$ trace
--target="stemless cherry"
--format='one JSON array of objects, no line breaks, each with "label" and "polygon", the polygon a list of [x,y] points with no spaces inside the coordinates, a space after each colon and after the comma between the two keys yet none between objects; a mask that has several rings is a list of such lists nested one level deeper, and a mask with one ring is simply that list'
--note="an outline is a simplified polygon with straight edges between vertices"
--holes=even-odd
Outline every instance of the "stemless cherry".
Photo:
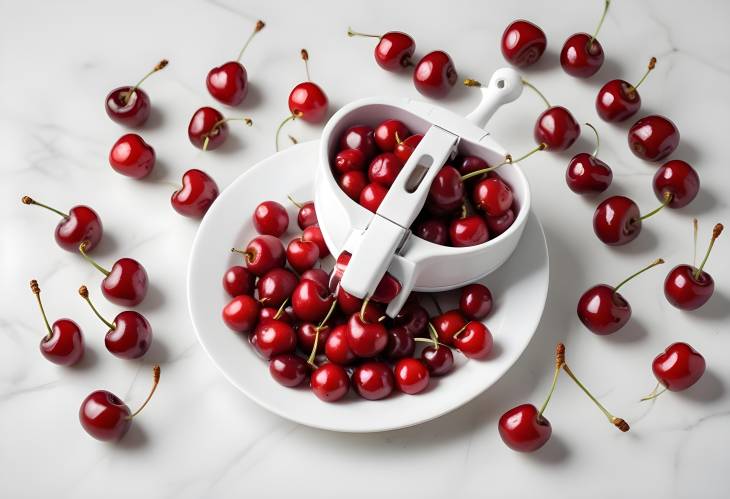
[{"label": "stemless cherry", "polygon": [[359,150],[364,156],[366,162],[369,162],[377,153],[377,147],[374,135],[374,129],[367,125],[355,125],[348,128],[340,137],[339,146],[340,150],[351,149]]},{"label": "stemless cherry", "polygon": [[380,184],[370,183],[365,186],[362,190],[359,197],[359,204],[373,213],[377,212],[380,205],[388,192],[388,189]]},{"label": "stemless cherry", "polygon": [[343,398],[349,390],[350,380],[344,368],[336,364],[330,363],[326,363],[319,367],[311,374],[310,381],[310,386],[314,394],[321,400],[327,402],[334,402]]},{"label": "stemless cherry", "polygon": [[624,245],[636,238],[640,233],[643,221],[662,210],[671,200],[671,194],[667,193],[662,204],[652,211],[644,215],[640,215],[639,208],[633,200],[624,196],[611,196],[599,204],[594,214],[593,221],[594,232],[603,243],[613,246]]},{"label": "stemless cherry", "polygon": [[604,58],[604,54],[602,46],[596,38],[603,23],[610,4],[610,0],[605,0],[603,12],[598,25],[592,36],[585,33],[577,33],[570,36],[563,45],[560,56],[560,62],[565,72],[572,76],[580,78],[588,78],[597,72],[603,64]]},{"label": "stemless cherry", "polygon": [[255,289],[255,282],[256,276],[243,266],[231,266],[225,273],[223,279],[223,286],[226,292],[232,297],[245,294],[246,295],[252,295]]},{"label": "stemless cherry", "polygon": [[184,216],[192,218],[202,218],[219,195],[219,190],[217,184],[211,177],[201,170],[195,169],[191,169],[184,173],[182,179],[182,188],[175,190],[171,196],[171,204],[175,211]]},{"label": "stemless cherry", "polygon": [[623,80],[617,79],[611,80],[602,86],[597,95],[595,105],[597,113],[604,121],[611,122],[620,122],[625,120],[634,115],[639,109],[641,105],[641,99],[637,89],[645,80],[656,64],[656,58],[652,57],[650,61],[646,72],[637,84],[633,85]]},{"label": "stemless cherry", "polygon": [[487,357],[492,350],[493,344],[493,338],[491,333],[487,327],[482,323],[477,321],[471,321],[466,324],[463,330],[454,335],[453,340],[453,345],[467,357],[473,359],[483,359]]},{"label": "stemless cherry", "polygon": [[458,76],[452,60],[448,54],[442,51],[434,51],[424,55],[416,65],[413,74],[413,81],[416,88],[422,95],[432,98],[443,98],[449,93],[455,84]]},{"label": "stemless cherry", "polygon": [[57,225],[54,234],[56,242],[61,248],[74,253],[78,250],[80,244],[86,241],[86,247],[87,251],[92,251],[99,243],[103,234],[103,229],[101,221],[98,215],[92,208],[82,205],[75,206],[70,209],[68,213],[64,213],[56,209],[36,201],[28,196],[22,196],[22,203],[28,205],[37,205],[49,210],[59,215],[63,218]]},{"label": "stemless cherry", "polygon": [[346,149],[337,153],[334,163],[336,171],[344,174],[351,171],[364,170],[366,165],[365,156],[361,150],[357,149]]},{"label": "stemless cherry", "polygon": [[109,162],[112,168],[117,172],[123,175],[137,179],[144,178],[150,174],[155,164],[155,150],[137,134],[131,133],[124,135],[118,139],[112,147],[109,156]]},{"label": "stemless cherry", "polygon": [[418,360],[413,358],[403,358],[397,362],[394,368],[394,376],[396,385],[399,390],[407,394],[413,395],[423,391],[429,386],[430,375],[428,370],[424,364]]},{"label": "stemless cherry", "polygon": [[191,143],[196,147],[205,151],[213,150],[221,146],[228,137],[229,131],[227,123],[230,121],[242,121],[248,126],[252,126],[253,122],[250,118],[225,118],[220,112],[213,108],[208,106],[198,109],[193,115],[188,126],[188,136]]},{"label": "stemless cherry", "polygon": [[227,326],[234,331],[241,333],[247,333],[252,331],[256,325],[258,320],[261,307],[259,302],[249,295],[240,295],[235,297],[223,308],[222,315],[224,321]]},{"label": "stemless cherry", "polygon": [[[677,342],[670,345],[652,361],[652,370],[659,383],[664,386],[666,390],[675,391],[681,391],[686,389],[695,384],[702,376],[706,369],[706,362],[703,356],[696,350],[688,344],[683,342]],[[655,398],[658,394],[651,397]]]},{"label": "stemless cherry", "polygon": [[274,268],[259,278],[257,285],[258,297],[260,302],[273,307],[278,307],[284,303],[290,297],[298,283],[297,277],[289,270],[282,268]]},{"label": "stemless cherry", "polygon": [[629,147],[636,156],[647,161],[659,161],[666,158],[677,148],[680,139],[680,135],[679,131],[674,123],[666,117],[658,115],[651,115],[639,119],[630,129],[628,133],[628,139]]},{"label": "stemless cherry", "polygon": [[256,337],[256,348],[265,358],[270,359],[276,355],[284,353],[290,353],[295,350],[297,342],[297,337],[291,325],[286,322],[281,320],[273,319],[259,323],[256,327],[254,333]]},{"label": "stemless cherry", "polygon": [[148,288],[148,276],[144,267],[134,259],[128,258],[122,258],[116,261],[110,271],[102,267],[87,255],[86,242],[82,242],[79,248],[80,253],[94,267],[106,276],[101,283],[102,292],[107,300],[121,306],[135,306],[142,302],[146,295]]},{"label": "stemless cherry", "polygon": [[271,269],[284,266],[286,259],[286,253],[282,243],[278,238],[268,235],[260,235],[251,240],[244,250],[238,250],[234,248],[230,251],[243,255],[246,262],[248,270],[257,276],[261,276]]},{"label": "stemless cherry", "polygon": [[471,320],[480,320],[486,318],[493,308],[493,300],[491,292],[487,287],[481,284],[475,283],[466,286],[462,289],[459,302],[459,309],[465,317]]},{"label": "stemless cherry", "polygon": [[291,299],[293,309],[296,316],[303,321],[315,323],[321,321],[327,314],[335,298],[330,294],[328,289],[319,283],[312,280],[305,279],[300,281],[294,290]]},{"label": "stemless cherry", "polygon": [[368,400],[379,400],[388,397],[393,391],[395,380],[390,367],[385,362],[369,361],[358,366],[354,371],[352,377],[352,381],[356,392],[362,397]]},{"label": "stemless cherry", "polygon": [[284,386],[289,387],[295,387],[300,385],[306,380],[308,373],[308,367],[306,361],[297,355],[291,354],[282,354],[272,357],[269,363],[269,371],[275,381]]},{"label": "stemless cherry", "polygon": [[452,220],[449,230],[449,239],[453,247],[465,247],[477,245],[486,242],[489,238],[489,232],[485,221],[480,215],[472,215]]},{"label": "stemless cherry", "polygon": [[423,349],[421,353],[421,360],[427,368],[432,376],[442,376],[450,372],[453,368],[454,362],[453,353],[449,347],[442,345],[435,346],[428,346]]},{"label": "stemless cherry", "polygon": [[338,184],[345,193],[352,199],[358,202],[363,191],[368,184],[368,179],[366,175],[363,171],[351,171],[343,174],[338,180]]},{"label": "stemless cherry", "polygon": [[379,184],[389,188],[395,181],[404,164],[392,153],[385,152],[375,157],[370,164],[368,170],[368,177],[370,182]]},{"label": "stemless cherry", "polygon": [[388,341],[388,336],[386,328],[379,322],[365,322],[361,317],[359,313],[353,313],[347,323],[347,342],[350,349],[356,356],[365,358],[374,357],[386,348]]},{"label": "stemless cherry", "polygon": [[441,245],[446,245],[449,240],[449,228],[443,220],[438,218],[428,218],[417,222],[414,232],[418,237],[430,242]]},{"label": "stemless cherry", "polygon": [[460,311],[457,308],[440,314],[433,318],[432,323],[438,337],[438,341],[447,345],[452,345],[454,335],[461,330],[467,323]]},{"label": "stemless cherry", "polygon": [[495,237],[505,232],[514,222],[516,217],[514,210],[510,208],[502,214],[498,216],[490,216],[488,215],[485,217],[488,229],[491,236]]},{"label": "stemless cherry", "polygon": [[388,71],[396,71],[412,65],[411,59],[415,50],[415,42],[412,37],[402,32],[395,31],[387,32],[382,35],[376,35],[357,32],[348,27],[348,37],[359,36],[372,38],[376,38],[379,40],[374,50],[374,56],[376,61],[380,67]]},{"label": "stemless cherry", "polygon": [[52,326],[49,324],[40,296],[40,289],[36,280],[30,280],[30,286],[32,291],[36,297],[47,332],[47,334],[42,338],[39,346],[42,354],[46,359],[58,365],[69,366],[76,364],[83,356],[84,352],[84,347],[83,336],[80,328],[75,322],[70,319],[60,319],[54,322]]},{"label": "stemless cherry", "polygon": [[334,327],[327,337],[325,343],[325,353],[330,362],[341,365],[346,365],[354,361],[356,357],[350,348],[347,339],[347,327],[344,323]]},{"label": "stemless cherry", "polygon": [[518,67],[527,67],[538,61],[544,52],[547,44],[546,36],[542,29],[531,22],[524,20],[516,20],[507,26],[501,38],[501,50],[504,57],[511,64]]},{"label": "stemless cherry", "polygon": [[408,137],[401,141],[399,136],[397,139],[397,144],[395,148],[394,153],[404,164],[408,161],[413,152],[423,138],[423,134],[415,134]]},{"label": "stemless cherry", "polygon": [[503,215],[512,206],[514,199],[512,191],[508,185],[499,178],[492,177],[482,180],[474,187],[472,199],[477,208],[482,209],[487,216],[497,217]]},{"label": "stemless cherry", "polygon": [[600,145],[600,140],[597,130],[589,123],[584,123],[592,129],[596,137],[596,147],[592,154],[584,153],[579,153],[572,158],[568,165],[565,176],[568,187],[574,192],[579,194],[598,193],[605,191],[610,185],[612,181],[612,170],[608,165],[597,157]]},{"label": "stemless cherry", "polygon": [[663,200],[668,195],[672,196],[667,206],[670,208],[680,208],[685,206],[691,202],[699,192],[700,184],[699,176],[694,169],[686,162],[679,160],[670,160],[661,166],[654,175],[652,184],[654,192],[659,200]]},{"label": "stemless cherry", "polygon": [[254,226],[259,233],[279,237],[286,232],[289,222],[289,217],[286,208],[276,201],[264,201],[255,208],[252,218]]},{"label": "stemless cherry", "polygon": [[450,165],[445,165],[439,170],[431,184],[426,202],[426,207],[432,211],[441,213],[453,211],[462,206],[464,194],[464,187],[458,170]]},{"label": "stemless cherry", "polygon": [[297,272],[301,273],[314,267],[320,256],[319,249],[316,243],[312,241],[306,241],[300,238],[296,238],[289,242],[286,251],[288,264]]},{"label": "stemless cherry", "polygon": [[398,144],[399,139],[402,137],[407,137],[411,134],[405,124],[399,120],[389,119],[383,122],[375,128],[374,135],[374,140],[382,152],[393,152]]},{"label": "stemless cherry", "polygon": [[105,99],[105,107],[107,115],[115,122],[128,127],[138,127],[144,124],[147,120],[149,116],[151,108],[149,96],[139,86],[151,75],[167,66],[168,60],[162,60],[135,85],[131,87],[127,86],[118,87],[110,92]]}]

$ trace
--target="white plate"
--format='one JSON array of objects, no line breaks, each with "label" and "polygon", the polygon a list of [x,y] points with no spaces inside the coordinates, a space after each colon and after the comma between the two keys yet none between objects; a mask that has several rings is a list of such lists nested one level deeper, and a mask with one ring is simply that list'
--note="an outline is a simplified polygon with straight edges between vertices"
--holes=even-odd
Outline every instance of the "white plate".
[{"label": "white plate", "polygon": [[[483,361],[467,361],[455,351],[456,365],[453,372],[443,378],[433,378],[428,391],[415,396],[395,393],[387,399],[374,402],[358,398],[354,393],[336,403],[325,403],[316,398],[307,387],[291,389],[280,386],[270,376],[266,362],[255,353],[246,339],[230,331],[221,320],[221,311],[228,299],[220,283],[227,267],[241,262],[240,257],[229,252],[232,246],[241,247],[256,235],[250,217],[256,205],[263,200],[272,199],[290,207],[290,230],[286,237],[292,238],[297,234],[296,211],[287,200],[288,193],[298,200],[311,200],[318,148],[316,141],[293,146],[259,163],[243,174],[220,195],[201,223],[192,248],[188,271],[188,299],[191,318],[199,340],[205,350],[227,379],[258,404],[283,417],[308,426],[342,432],[369,432],[389,430],[415,425],[438,417],[463,405],[491,386],[516,362],[534,334],[545,304],[548,286],[548,253],[542,228],[535,214],[531,214],[518,248],[504,266],[483,281],[492,291],[496,304],[494,312],[485,321],[496,340],[493,356]],[[438,294],[441,305],[445,308],[455,305],[455,294]],[[422,304],[432,310],[431,300],[422,300]]]}]

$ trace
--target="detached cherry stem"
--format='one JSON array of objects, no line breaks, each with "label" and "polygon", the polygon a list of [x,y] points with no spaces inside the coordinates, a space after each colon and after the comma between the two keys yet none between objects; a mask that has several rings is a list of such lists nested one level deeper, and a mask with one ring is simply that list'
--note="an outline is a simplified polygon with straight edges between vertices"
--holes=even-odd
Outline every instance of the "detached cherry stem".
[{"label": "detached cherry stem", "polygon": [[667,389],[665,388],[659,391],[657,391],[661,385],[658,381],[657,383],[653,390],[646,396],[640,399],[641,402],[655,399],[660,395],[666,391]]},{"label": "detached cherry stem", "polygon": [[354,31],[352,28],[348,26],[347,35],[349,37],[359,36],[364,37],[375,38],[380,39],[383,37],[380,35],[368,34]]},{"label": "detached cherry stem", "polygon": [[88,304],[91,308],[95,315],[110,329],[115,329],[115,325],[104,318],[96,308],[90,299],[87,287],[83,284],[79,289],[79,294]]},{"label": "detached cherry stem", "polygon": [[87,241],[83,241],[79,247],[79,251],[84,258],[98,270],[106,276],[110,275],[110,271],[106,269],[100,265],[90,257],[86,254]]},{"label": "detached cherry stem", "polygon": [[48,333],[44,338],[44,342],[50,340],[52,336],[52,329],[47,318],[40,296],[41,291],[38,284],[36,280],[30,280],[30,287],[33,293],[36,297],[45,325],[47,329]]},{"label": "detached cherry stem", "polygon": [[671,202],[673,195],[669,192],[665,192],[663,196],[663,200],[661,205],[648,213],[639,217],[638,219],[642,221],[649,218],[657,213],[667,206]]},{"label": "detached cherry stem", "polygon": [[125,94],[124,99],[124,103],[126,104],[142,83],[149,77],[153,74],[163,69],[168,65],[169,61],[165,59],[163,59],[150,71],[144,76]]},{"label": "detached cherry stem", "polygon": [[596,145],[594,151],[591,156],[594,158],[596,158],[598,154],[600,147],[600,138],[598,132],[595,127],[591,124],[587,122],[584,124],[589,127],[593,132],[596,138]]},{"label": "detached cherry stem", "polygon": [[68,218],[69,216],[68,214],[56,209],[46,205],[38,202],[28,196],[23,196],[21,199],[22,203],[28,205],[36,205],[42,207],[55,213],[59,215],[64,218]]},{"label": "detached cherry stem", "polygon": [[546,398],[538,412],[537,418],[540,419],[545,411],[550,400],[556,387],[558,377],[560,370],[564,363],[565,359],[564,357],[565,347],[563,343],[558,343],[556,347],[555,364],[552,382],[551,387]]},{"label": "detached cherry stem", "polygon": [[708,248],[702,261],[699,267],[695,270],[694,274],[694,278],[697,279],[701,276],[702,270],[706,263],[716,240],[723,231],[724,227],[720,222],[714,226],[711,239]]},{"label": "detached cherry stem", "polygon": [[128,420],[130,420],[137,416],[146,406],[152,397],[159,383],[160,377],[160,366],[156,364],[153,368],[153,384],[151,389],[147,397],[138,409],[130,415],[125,418]]},{"label": "detached cherry stem", "polygon": [[595,40],[603,24],[611,2],[611,0],[605,0],[604,5],[604,9],[598,24],[594,33],[589,41],[587,46],[590,48]]},{"label": "detached cherry stem", "polygon": [[642,77],[636,84],[631,86],[630,91],[633,92],[645,81],[651,71],[655,68],[657,60],[655,57],[652,57],[648,64],[647,69]]},{"label": "detached cherry stem", "polygon": [[618,285],[614,287],[613,293],[616,294],[621,287],[634,278],[648,270],[654,267],[666,263],[662,258],[659,258],[654,261],[648,265],[621,281]]},{"label": "detached cherry stem", "polygon": [[517,163],[526,159],[536,153],[544,150],[548,147],[545,143],[541,143],[536,147],[520,157],[513,159],[511,155],[507,154],[504,161],[497,165],[479,170],[474,171],[461,176],[461,180],[465,181],[469,179],[495,170],[505,165]]},{"label": "detached cherry stem", "polygon": [[218,121],[211,127],[211,131],[206,134],[203,145],[203,151],[207,151],[210,139],[210,134],[218,130],[221,125],[228,122],[233,121],[241,121],[245,123],[249,127],[253,125],[253,121],[247,117],[243,117],[241,118],[225,118]]},{"label": "detached cherry stem", "polygon": [[253,32],[249,36],[240,51],[236,60],[239,63],[245,51],[256,34],[264,28],[266,24],[262,20],[258,20],[255,26]]}]

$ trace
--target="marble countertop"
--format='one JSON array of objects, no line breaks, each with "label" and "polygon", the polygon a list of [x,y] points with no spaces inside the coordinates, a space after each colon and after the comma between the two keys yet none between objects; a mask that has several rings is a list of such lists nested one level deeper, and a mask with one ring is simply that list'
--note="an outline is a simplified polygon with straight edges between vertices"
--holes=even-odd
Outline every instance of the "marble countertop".
[{"label": "marble countertop", "polygon": [[[224,0],[57,2],[0,0],[0,141],[2,145],[0,199],[0,495],[7,498],[166,497],[426,497],[724,497],[730,489],[730,361],[730,267],[727,263],[728,238],[720,239],[707,267],[717,282],[715,297],[696,313],[683,313],[668,305],[660,290],[667,268],[654,271],[628,285],[624,295],[633,302],[634,316],[627,328],[608,338],[587,333],[574,314],[578,296],[594,282],[614,283],[658,256],[679,264],[692,255],[691,218],[700,218],[702,249],[715,221],[730,222],[728,152],[730,88],[730,3],[715,1],[615,1],[599,37],[608,56],[599,74],[585,82],[565,76],[557,62],[559,48],[569,33],[592,30],[600,14],[601,1],[522,2],[263,2]],[[657,204],[649,183],[656,168],[633,157],[626,145],[626,125],[610,126],[597,119],[593,103],[598,87],[612,77],[637,80],[651,55],[660,61],[642,90],[643,113],[660,112],[674,119],[682,133],[675,157],[692,162],[702,178],[701,194],[689,207],[656,215],[633,244],[616,249],[601,245],[592,233],[591,219],[596,200],[573,196],[564,183],[564,169],[572,153],[593,147],[587,133],[568,154],[542,154],[523,163],[534,190],[534,208],[544,224],[550,250],[550,293],[540,328],[519,362],[492,388],[456,412],[411,429],[368,435],[335,434],[304,427],[272,415],[244,397],[220,375],[196,341],[187,312],[185,288],[187,258],[198,223],[178,216],[168,204],[173,187],[187,168],[204,168],[223,187],[274,150],[274,128],[287,113],[287,92],[303,75],[298,49],[309,48],[312,77],[326,89],[334,109],[355,98],[377,94],[418,96],[408,77],[384,72],[372,61],[372,43],[344,36],[348,25],[363,31],[405,30],[416,38],[419,53],[441,48],[452,54],[461,77],[485,78],[504,63],[498,48],[501,31],[519,16],[536,21],[548,34],[549,50],[538,65],[525,73],[554,102],[570,107],[579,121],[592,121],[602,133],[602,156],[615,170],[611,193],[626,193],[645,210]],[[140,309],[154,326],[157,342],[141,362],[120,362],[104,352],[101,328],[75,292],[81,282],[96,287],[97,272],[53,243],[54,217],[19,204],[24,193],[64,209],[80,202],[97,208],[107,230],[97,255],[104,263],[125,254],[145,263],[153,286]],[[210,67],[233,58],[258,17],[268,24],[244,57],[253,89],[240,111],[255,119],[252,129],[231,124],[231,137],[222,149],[205,155],[189,144],[185,129],[193,109],[214,103],[202,81]],[[110,171],[107,150],[124,131],[105,116],[102,99],[111,88],[132,82],[163,56],[170,59],[170,67],[144,84],[155,109],[142,134],[156,149],[159,162],[151,179],[137,183]],[[553,439],[539,452],[528,456],[509,451],[499,439],[495,423],[503,411],[521,402],[541,402],[549,384],[555,342],[565,341],[571,366],[606,405],[633,425],[628,435],[615,430],[567,378],[562,378],[547,414],[553,425]],[[126,437],[114,446],[87,438],[76,419],[81,399],[94,388],[108,388],[133,404],[145,396],[153,362],[163,365],[159,392]],[[32,277],[39,280],[50,317],[73,317],[86,332],[89,354],[80,367],[62,370],[43,360],[37,350],[43,327],[27,283]],[[688,341],[706,356],[709,371],[697,385],[684,393],[666,394],[654,403],[637,402],[655,383],[649,365],[655,355],[676,340]],[[532,124],[542,104],[528,92],[496,115],[490,128],[508,150],[519,152],[532,148]],[[459,85],[443,104],[460,113],[476,105],[478,95]],[[321,128],[294,122],[288,131],[302,140],[317,138]]]}]

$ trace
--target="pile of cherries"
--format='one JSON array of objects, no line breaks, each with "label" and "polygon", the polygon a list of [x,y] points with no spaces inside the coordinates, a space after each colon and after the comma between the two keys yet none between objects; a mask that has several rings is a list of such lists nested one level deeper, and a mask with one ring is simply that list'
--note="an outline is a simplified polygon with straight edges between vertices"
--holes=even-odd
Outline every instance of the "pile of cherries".
[{"label": "pile of cherries", "polygon": [[[435,244],[462,247],[481,244],[501,234],[511,226],[518,212],[517,204],[509,184],[490,167],[484,159],[474,156],[457,156],[452,163],[443,166],[432,181],[424,207],[411,228],[414,234]],[[333,173],[341,189],[352,199],[371,212],[376,212],[399,173],[423,137],[422,133],[413,135],[404,123],[395,119],[388,119],[374,127],[362,124],[350,127],[339,138],[339,150],[331,163]]]},{"label": "pile of cherries", "polygon": [[[442,376],[451,371],[454,364],[453,347],[470,359],[485,359],[492,350],[493,337],[482,321],[492,311],[493,299],[490,290],[481,284],[472,284],[462,289],[458,308],[431,316],[413,294],[395,319],[384,317],[385,304],[375,298],[364,300],[354,297],[338,286],[331,287],[332,275],[340,271],[347,261],[341,257],[331,274],[321,269],[321,260],[330,254],[320,232],[312,201],[298,205],[297,223],[302,233],[286,243],[283,239],[289,225],[289,216],[285,207],[276,201],[264,201],[253,212],[253,223],[259,234],[242,249],[232,250],[242,255],[245,264],[229,267],[223,278],[223,288],[231,298],[222,311],[223,321],[230,329],[246,337],[261,356],[268,361],[271,375],[279,383],[288,387],[297,387],[307,382],[315,395],[324,401],[333,402],[343,398],[352,386],[358,395],[371,401],[388,397],[395,389],[408,394],[418,394],[428,388],[430,376]],[[416,344],[420,342],[426,344],[417,356]]]}]

